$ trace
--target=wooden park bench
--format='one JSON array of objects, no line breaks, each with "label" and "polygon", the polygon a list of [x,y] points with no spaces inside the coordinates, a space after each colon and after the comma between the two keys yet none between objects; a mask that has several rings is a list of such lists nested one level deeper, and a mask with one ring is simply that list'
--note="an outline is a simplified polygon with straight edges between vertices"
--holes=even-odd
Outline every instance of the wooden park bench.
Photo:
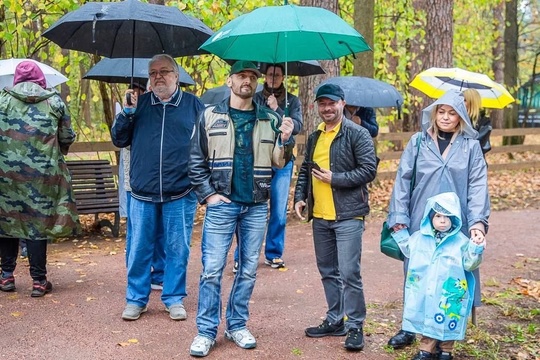
[{"label": "wooden park bench", "polygon": [[[77,208],[78,214],[95,214],[95,220],[99,227],[107,227],[111,229],[113,236],[119,237],[119,225],[120,221],[118,192],[114,178],[111,163],[107,160],[78,160],[76,161],[66,161],[71,174],[73,190]],[[107,219],[99,219],[98,214],[114,213],[114,223]]]}]

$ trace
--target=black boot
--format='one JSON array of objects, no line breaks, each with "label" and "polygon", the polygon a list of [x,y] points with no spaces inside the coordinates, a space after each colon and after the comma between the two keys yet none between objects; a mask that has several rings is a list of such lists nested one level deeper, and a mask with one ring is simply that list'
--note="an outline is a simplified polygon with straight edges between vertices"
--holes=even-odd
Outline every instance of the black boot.
[{"label": "black boot", "polygon": [[433,354],[430,353],[422,350],[421,350],[410,360],[430,360],[434,359]]},{"label": "black boot", "polygon": [[440,360],[453,360],[453,357],[451,352],[446,352],[440,351],[439,353],[438,351],[438,355],[437,359]]},{"label": "black boot", "polygon": [[415,334],[407,331],[401,330],[388,341],[388,345],[394,348],[394,349],[398,349],[403,348],[410,345],[414,342],[415,338]]}]

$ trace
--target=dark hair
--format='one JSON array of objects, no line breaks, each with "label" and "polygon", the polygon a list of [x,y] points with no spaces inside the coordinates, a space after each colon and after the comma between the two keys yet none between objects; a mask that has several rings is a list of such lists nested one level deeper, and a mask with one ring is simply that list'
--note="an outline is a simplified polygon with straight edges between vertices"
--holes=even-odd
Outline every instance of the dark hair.
[{"label": "dark hair", "polygon": [[272,67],[276,68],[280,68],[282,70],[282,74],[285,74],[285,68],[283,63],[277,63],[275,64],[268,64],[266,68],[266,72],[264,73],[267,73],[269,68]]}]

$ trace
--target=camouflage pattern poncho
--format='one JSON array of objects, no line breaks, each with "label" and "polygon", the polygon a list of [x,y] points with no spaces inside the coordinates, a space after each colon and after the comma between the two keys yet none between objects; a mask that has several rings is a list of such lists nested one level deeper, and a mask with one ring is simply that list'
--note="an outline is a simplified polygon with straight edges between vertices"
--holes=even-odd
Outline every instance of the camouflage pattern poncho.
[{"label": "camouflage pattern poncho", "polygon": [[56,92],[43,89],[38,85],[31,82],[22,82],[11,88],[6,88],[0,92],[0,237],[6,237],[42,240],[73,235],[79,231],[79,222],[71,186],[71,178],[63,156],[75,139],[75,134],[71,128],[70,119],[66,114],[65,105]]}]

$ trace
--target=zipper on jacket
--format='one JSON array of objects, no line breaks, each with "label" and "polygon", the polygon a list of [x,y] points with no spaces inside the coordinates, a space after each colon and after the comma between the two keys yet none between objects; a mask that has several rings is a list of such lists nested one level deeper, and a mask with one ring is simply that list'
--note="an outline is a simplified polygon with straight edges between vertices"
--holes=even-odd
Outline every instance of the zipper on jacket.
[{"label": "zipper on jacket", "polygon": [[164,132],[165,118],[166,108],[167,104],[163,104],[162,128],[161,130],[160,149],[160,153],[159,174],[159,179],[160,195],[160,199],[162,203],[163,201],[163,172],[162,174],[163,166],[163,150]]}]

